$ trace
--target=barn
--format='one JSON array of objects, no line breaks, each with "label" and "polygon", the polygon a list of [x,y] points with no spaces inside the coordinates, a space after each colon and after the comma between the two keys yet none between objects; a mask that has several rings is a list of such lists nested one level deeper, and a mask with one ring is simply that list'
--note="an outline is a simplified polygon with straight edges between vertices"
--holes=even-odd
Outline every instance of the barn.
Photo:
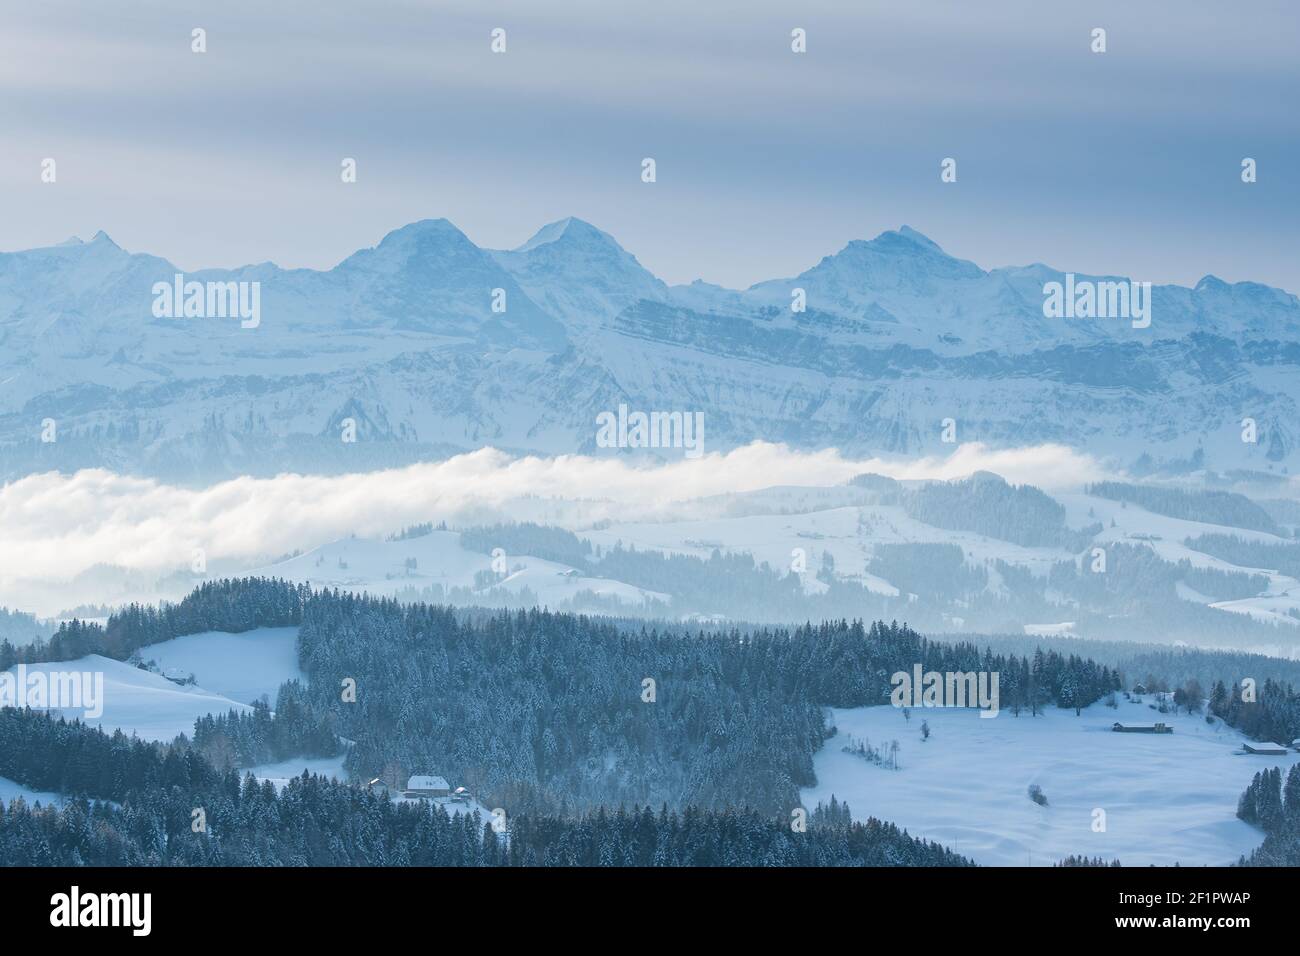
[{"label": "barn", "polygon": [[433,775],[415,775],[410,777],[403,794],[408,797],[446,797],[450,795],[451,789],[445,778]]},{"label": "barn", "polygon": [[1244,744],[1244,748],[1247,753],[1261,755],[1285,755],[1289,752],[1283,745],[1271,742],[1264,742],[1260,743],[1248,743]]},{"label": "barn", "polygon": [[1116,721],[1111,729],[1115,732],[1130,733],[1164,734],[1173,732],[1173,728],[1162,722],[1151,725],[1125,724]]}]

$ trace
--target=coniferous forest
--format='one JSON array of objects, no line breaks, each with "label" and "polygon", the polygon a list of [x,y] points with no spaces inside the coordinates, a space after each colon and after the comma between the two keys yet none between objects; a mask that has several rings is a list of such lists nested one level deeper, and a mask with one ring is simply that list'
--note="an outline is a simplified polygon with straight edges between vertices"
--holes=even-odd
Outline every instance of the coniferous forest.
[{"label": "coniferous forest", "polygon": [[[812,758],[830,733],[824,709],[886,703],[896,670],[997,671],[1002,674],[1002,707],[1016,714],[1087,705],[1120,686],[1119,672],[1076,656],[1040,651],[1028,658],[928,641],[904,625],[839,620],[787,629],[635,631],[592,618],[534,610],[465,616],[449,608],[307,589],[266,578],[205,584],[176,606],[126,608],[103,625],[66,622],[48,641],[5,652],[10,661],[58,660],[94,653],[136,659],[148,645],[188,633],[298,624],[298,658],[308,681],[283,684],[274,706],[202,718],[191,736],[158,746],[13,709],[0,712],[0,776],[77,798],[62,808],[10,808],[4,826],[8,861],[328,862],[624,862],[646,858],[663,862],[960,862],[959,858],[875,822],[850,826],[847,807],[814,808],[809,830],[839,837],[791,843],[790,813],[800,807],[799,788],[813,784]],[[294,756],[329,756],[343,748],[353,782],[381,776],[399,779],[431,768],[467,785],[486,806],[509,808],[510,850],[488,830],[372,797],[354,785],[299,779],[280,794],[233,768]],[[191,812],[204,806],[209,843],[193,839]]]},{"label": "coniferous forest", "polygon": [[504,833],[476,812],[449,815],[444,807],[417,802],[395,803],[366,789],[305,774],[280,789],[233,770],[221,771],[183,740],[170,745],[147,744],[27,710],[0,709],[0,774],[77,795],[62,807],[32,807],[21,798],[0,809],[0,859],[5,865],[184,866],[651,866],[968,866],[963,857],[874,819],[850,824],[846,813],[815,811],[802,831],[747,807],[718,810],[637,806],[562,816],[523,814],[511,817]]},{"label": "coniferous forest", "polygon": [[1237,813],[1239,818],[1262,829],[1266,835],[1263,844],[1241,861],[1244,865],[1261,866],[1300,866],[1300,765],[1293,765],[1285,777],[1277,767],[1257,773],[1251,783],[1241,796]]}]

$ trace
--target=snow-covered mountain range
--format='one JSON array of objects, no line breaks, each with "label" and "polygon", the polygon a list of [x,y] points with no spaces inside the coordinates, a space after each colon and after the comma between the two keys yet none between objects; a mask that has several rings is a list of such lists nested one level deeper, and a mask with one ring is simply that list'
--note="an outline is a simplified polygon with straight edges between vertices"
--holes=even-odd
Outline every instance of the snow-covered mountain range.
[{"label": "snow-covered mountain range", "polygon": [[[1080,448],[1122,467],[1281,473],[1294,463],[1300,443],[1300,299],[1279,289],[1206,277],[1194,287],[1154,286],[1148,329],[1124,319],[1046,318],[1044,283],[1065,281],[1064,272],[1041,264],[988,270],[952,256],[909,226],[849,245],[799,274],[734,291],[705,283],[668,287],[601,229],[568,218],[546,226],[514,251],[482,250],[447,220],[424,220],[398,229],[326,271],[282,269],[270,263],[185,274],[185,282],[260,283],[260,323],[245,329],[237,318],[157,318],[154,286],[183,271],[157,256],[126,252],[107,236],[0,255],[0,478],[94,466],[191,482],[288,470],[332,473],[373,469],[490,445],[514,452],[620,454],[598,446],[596,416],[626,403],[631,410],[703,412],[706,452],[766,439],[804,448],[837,447],[854,454],[946,453],[942,422],[954,420],[947,437],[1002,447],[1054,442]],[[356,443],[340,440],[346,418],[356,423]],[[1255,421],[1257,442],[1241,440],[1246,417]],[[807,310],[791,309],[801,288]],[[1075,281],[1121,281],[1079,274]],[[49,419],[58,439],[45,442]]]}]

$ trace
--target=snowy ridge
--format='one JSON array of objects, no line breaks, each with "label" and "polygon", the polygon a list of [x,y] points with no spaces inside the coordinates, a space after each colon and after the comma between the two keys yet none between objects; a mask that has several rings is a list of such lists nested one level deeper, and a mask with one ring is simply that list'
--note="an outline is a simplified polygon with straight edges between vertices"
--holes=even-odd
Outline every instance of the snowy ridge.
[{"label": "snowy ridge", "polygon": [[[957,419],[960,439],[1005,446],[1058,441],[1127,464],[1146,454],[1163,467],[1179,468],[1199,453],[1213,467],[1278,471],[1296,459],[1300,357],[1291,344],[1300,325],[1300,300],[1282,290],[1206,277],[1193,288],[1155,286],[1150,329],[1133,329],[1126,321],[1045,319],[1042,287],[1064,273],[1041,264],[988,270],[950,255],[909,226],[857,241],[796,275],[733,291],[703,283],[668,288],[605,232],[572,217],[549,225],[515,251],[484,251],[447,220],[423,220],[396,230],[327,271],[283,270],[270,263],[192,273],[197,282],[260,282],[263,322],[254,330],[229,320],[154,318],[151,289],[181,271],[160,257],[126,252],[101,233],[89,242],[0,254],[0,443],[5,450],[2,477],[92,465],[194,480],[282,471],[340,472],[423,460],[485,445],[544,453],[595,452],[594,416],[627,401],[632,407],[704,411],[710,449],[730,448],[761,438],[805,447],[914,454],[941,453],[939,421]],[[345,417],[356,421],[360,445],[342,446],[338,430]],[[38,442],[42,420],[59,421],[58,443]],[[1257,420],[1259,443],[1240,441],[1240,419]],[[807,293],[807,312],[790,311],[794,289]]]}]

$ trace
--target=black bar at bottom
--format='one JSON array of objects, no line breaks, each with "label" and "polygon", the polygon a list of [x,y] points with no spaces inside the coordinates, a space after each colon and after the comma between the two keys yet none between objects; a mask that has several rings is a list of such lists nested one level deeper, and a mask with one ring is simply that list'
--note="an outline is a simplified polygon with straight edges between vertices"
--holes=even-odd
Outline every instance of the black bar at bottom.
[{"label": "black bar at bottom", "polygon": [[[837,926],[849,932],[883,920],[924,940],[995,938],[1033,926],[1051,928],[1063,939],[1134,935],[1157,939],[1196,933],[1215,940],[1254,930],[1293,930],[1295,870],[1230,868],[878,869],[186,869],[0,868],[0,910],[7,933],[99,936],[103,938],[255,943],[278,938],[335,945],[432,936],[490,939],[503,932],[527,932],[530,925],[547,937],[611,942],[633,932],[687,944],[733,934],[762,936],[776,921],[817,937]],[[148,894],[148,935],[144,936],[144,896],[103,898],[100,894]],[[101,919],[126,925],[90,927],[70,924]],[[79,912],[72,918],[74,885]]]}]

